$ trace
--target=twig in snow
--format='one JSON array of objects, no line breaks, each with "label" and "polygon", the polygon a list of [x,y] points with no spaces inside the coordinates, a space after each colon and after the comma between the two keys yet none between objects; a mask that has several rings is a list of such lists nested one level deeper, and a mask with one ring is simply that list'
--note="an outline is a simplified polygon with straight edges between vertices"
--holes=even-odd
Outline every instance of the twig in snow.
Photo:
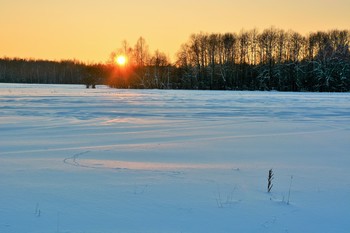
[{"label": "twig in snow", "polygon": [[274,174],[272,170],[272,169],[269,170],[268,179],[268,184],[267,189],[269,194],[273,186],[272,181],[274,178]]}]

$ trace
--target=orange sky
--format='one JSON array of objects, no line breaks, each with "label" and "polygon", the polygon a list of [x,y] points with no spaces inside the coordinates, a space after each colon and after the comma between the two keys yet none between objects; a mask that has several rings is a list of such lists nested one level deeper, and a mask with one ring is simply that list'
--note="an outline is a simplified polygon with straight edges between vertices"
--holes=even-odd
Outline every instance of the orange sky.
[{"label": "orange sky", "polygon": [[206,32],[238,32],[243,28],[248,30],[256,27],[260,30],[273,26],[287,30],[292,29],[303,34],[313,31],[335,29],[350,29],[350,0],[344,0],[215,0],[178,0],[174,1],[162,0],[150,0],[146,1],[138,0],[0,0],[0,56],[57,60],[66,59],[76,59],[86,62],[107,62],[110,53],[120,47],[122,41],[127,40],[132,47],[141,35],[146,39],[151,52],[157,49],[166,53],[172,58],[182,43],[186,42],[191,33]]}]

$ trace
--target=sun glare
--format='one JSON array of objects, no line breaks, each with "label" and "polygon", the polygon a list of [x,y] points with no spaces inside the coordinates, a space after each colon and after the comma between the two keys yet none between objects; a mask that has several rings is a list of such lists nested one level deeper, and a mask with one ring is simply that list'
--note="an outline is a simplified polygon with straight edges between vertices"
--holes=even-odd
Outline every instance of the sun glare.
[{"label": "sun glare", "polygon": [[124,66],[126,64],[127,60],[125,56],[121,55],[116,58],[116,63],[121,66]]}]

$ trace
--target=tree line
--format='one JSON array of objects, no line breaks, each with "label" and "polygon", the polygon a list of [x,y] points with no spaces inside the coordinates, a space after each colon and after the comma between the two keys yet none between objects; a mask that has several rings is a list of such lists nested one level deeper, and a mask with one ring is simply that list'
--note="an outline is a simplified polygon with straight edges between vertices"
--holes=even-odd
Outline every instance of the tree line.
[{"label": "tree line", "polygon": [[[38,60],[14,59],[4,58],[0,60],[0,82],[53,83],[83,83],[89,86],[104,84],[118,88],[149,88],[182,89],[235,90],[257,90],[343,92],[350,91],[350,30],[342,30],[318,31],[305,36],[293,31],[286,31],[272,27],[260,32],[256,29],[234,33],[202,33],[192,34],[186,43],[182,44],[176,55],[176,59],[172,64],[166,54],[158,50],[150,54],[146,41],[142,36],[138,39],[134,46],[130,46],[127,41],[123,41],[121,47],[111,53],[108,61],[104,64],[85,64],[78,61],[64,61],[58,62]],[[116,64],[115,59],[122,54],[127,60],[126,64],[120,65]]]},{"label": "tree line", "polygon": [[103,65],[99,64],[88,65],[75,60],[55,61],[29,59],[13,58],[14,59],[6,58],[2,58],[0,61],[0,82],[17,83],[31,83],[54,84],[80,84],[90,82],[96,84],[103,82],[102,78],[99,74],[104,70]]},{"label": "tree line", "polygon": [[238,34],[231,33],[221,34],[207,34],[201,33],[192,35],[187,43],[183,44],[177,55],[177,66],[180,70],[180,77],[190,88],[213,89],[258,90],[301,91],[350,91],[350,52],[349,48],[350,34],[349,30],[334,30],[327,32],[318,32],[303,36],[296,32],[273,28],[269,28],[260,33],[255,29],[248,31],[242,31]]}]

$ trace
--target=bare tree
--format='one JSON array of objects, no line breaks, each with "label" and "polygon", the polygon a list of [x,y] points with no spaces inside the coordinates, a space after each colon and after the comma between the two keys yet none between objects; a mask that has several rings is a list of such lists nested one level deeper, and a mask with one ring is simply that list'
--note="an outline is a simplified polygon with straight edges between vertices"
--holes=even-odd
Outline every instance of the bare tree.
[{"label": "bare tree", "polygon": [[168,86],[168,83],[166,86],[164,82],[168,81],[168,72],[169,60],[165,53],[161,52],[158,50],[156,50],[153,55],[150,59],[150,66],[152,67],[153,71],[153,81],[152,85],[157,88],[164,88]]},{"label": "bare tree", "polygon": [[149,49],[145,39],[143,37],[139,37],[139,38],[136,43],[134,49],[134,56],[136,64],[138,67],[142,67],[146,66],[149,60],[150,55],[149,53]]}]

